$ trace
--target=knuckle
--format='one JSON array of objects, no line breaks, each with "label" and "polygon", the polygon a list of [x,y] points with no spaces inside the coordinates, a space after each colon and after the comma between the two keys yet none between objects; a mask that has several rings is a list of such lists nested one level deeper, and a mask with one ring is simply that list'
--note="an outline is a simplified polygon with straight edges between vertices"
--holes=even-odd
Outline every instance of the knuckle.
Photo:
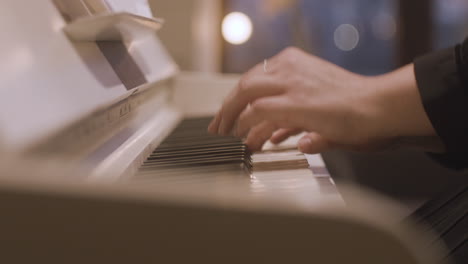
[{"label": "knuckle", "polygon": [[285,54],[283,55],[289,56],[297,54],[299,51],[300,50],[296,47],[290,46],[286,48],[285,48],[283,52]]},{"label": "knuckle", "polygon": [[243,129],[245,125],[249,118],[249,114],[248,111],[243,111],[239,116],[237,121],[237,125],[239,130]]},{"label": "knuckle", "polygon": [[[287,82],[291,88],[291,89],[296,90],[298,90],[304,85],[305,81],[303,77],[297,74],[291,74],[287,77],[289,78],[285,78],[285,82]],[[302,96],[302,95],[303,94],[299,95]]]},{"label": "knuckle", "polygon": [[250,108],[251,106],[251,111],[254,113],[259,113],[263,112],[267,109],[267,105],[261,100],[258,100],[251,103]]},{"label": "knuckle", "polygon": [[279,62],[285,66],[285,67],[289,69],[291,66],[295,66],[297,64],[296,63],[301,56],[302,51],[299,49],[295,47],[288,47],[281,53]]},{"label": "knuckle", "polygon": [[291,77],[294,73],[288,73],[284,72],[282,76],[276,80],[276,84],[280,87],[282,87],[284,92],[291,90],[291,88],[295,87],[296,83],[293,83],[290,81]]},{"label": "knuckle", "polygon": [[238,87],[238,91],[242,93],[243,92],[244,92],[248,91],[249,87],[249,78],[248,76],[244,76],[239,80]]}]

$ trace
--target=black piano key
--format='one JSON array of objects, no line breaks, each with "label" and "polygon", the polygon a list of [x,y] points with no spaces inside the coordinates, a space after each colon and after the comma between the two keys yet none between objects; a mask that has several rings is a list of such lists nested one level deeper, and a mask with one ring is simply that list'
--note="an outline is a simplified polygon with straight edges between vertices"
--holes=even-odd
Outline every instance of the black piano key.
[{"label": "black piano key", "polygon": [[148,157],[148,161],[175,157],[196,157],[212,155],[220,155],[232,153],[242,153],[242,154],[246,153],[245,149],[237,147],[221,148],[215,148],[209,149],[205,148],[201,150],[179,150],[172,152],[166,152],[168,151],[160,152],[156,152],[152,154]]},{"label": "black piano key", "polygon": [[141,166],[140,170],[160,168],[163,167],[186,166],[190,165],[191,166],[196,166],[214,164],[226,164],[231,163],[242,164],[245,166],[250,168],[252,165],[250,160],[246,157],[242,155],[238,155],[236,156],[231,156],[216,158],[217,159],[209,158],[183,159],[157,162],[151,163],[145,163]]},{"label": "black piano key", "polygon": [[183,140],[165,141],[161,143],[160,147],[161,149],[168,148],[172,148],[180,146],[195,146],[214,145],[232,144],[234,143],[239,145],[242,144],[240,141],[234,141],[227,139],[218,138],[207,140],[196,138],[190,138],[192,139]]},{"label": "black piano key", "polygon": [[245,148],[240,148],[237,146],[230,146],[226,147],[220,147],[208,148],[202,147],[198,149],[189,150],[183,149],[185,150],[164,151],[161,151],[155,152],[149,156],[148,160],[157,159],[159,158],[179,156],[198,155],[202,155],[208,153],[222,153],[226,152],[237,151],[245,153]]},{"label": "black piano key", "polygon": [[181,150],[196,150],[202,148],[208,148],[227,147],[235,146],[237,147],[241,144],[237,143],[233,143],[225,144],[216,143],[208,144],[195,143],[188,145],[189,144],[169,147],[170,146],[164,146],[155,150],[153,153],[157,153],[174,151]]},{"label": "black piano key", "polygon": [[207,133],[207,128],[212,118],[210,117],[184,119],[161,144],[153,152],[141,166],[137,175],[138,178],[145,177],[155,177],[160,178],[191,174],[206,175],[212,177],[217,173],[238,172],[248,176],[252,167],[252,163],[249,150],[245,144],[238,138],[230,136],[218,136]]}]

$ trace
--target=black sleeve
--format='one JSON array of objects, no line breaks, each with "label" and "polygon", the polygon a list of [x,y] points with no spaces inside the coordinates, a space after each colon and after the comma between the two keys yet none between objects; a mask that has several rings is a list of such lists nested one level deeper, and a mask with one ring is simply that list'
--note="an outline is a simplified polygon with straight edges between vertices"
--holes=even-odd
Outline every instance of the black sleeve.
[{"label": "black sleeve", "polygon": [[414,66],[417,83],[425,110],[437,133],[444,143],[446,148],[446,154],[430,154],[435,158],[446,166],[458,169],[468,168],[468,37],[462,44],[455,47],[426,55],[415,60]]}]

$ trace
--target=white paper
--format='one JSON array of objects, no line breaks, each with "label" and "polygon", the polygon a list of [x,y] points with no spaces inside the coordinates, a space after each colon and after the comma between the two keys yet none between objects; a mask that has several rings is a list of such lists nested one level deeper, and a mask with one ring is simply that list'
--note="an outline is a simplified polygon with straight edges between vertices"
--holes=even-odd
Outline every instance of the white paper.
[{"label": "white paper", "polygon": [[134,14],[151,18],[153,17],[149,4],[147,0],[106,0],[107,3],[113,12],[128,12]]}]

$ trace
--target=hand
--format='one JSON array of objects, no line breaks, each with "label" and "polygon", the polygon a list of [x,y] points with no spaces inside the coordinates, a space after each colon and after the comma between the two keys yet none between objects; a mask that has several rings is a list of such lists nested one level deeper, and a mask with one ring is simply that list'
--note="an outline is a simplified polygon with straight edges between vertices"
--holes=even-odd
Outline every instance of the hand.
[{"label": "hand", "polygon": [[335,147],[356,150],[382,149],[391,145],[403,137],[435,136],[435,132],[423,109],[413,72],[412,64],[392,73],[376,77],[367,77],[355,74],[295,48],[289,48],[268,61],[268,70],[264,72],[263,65],[259,64],[243,76],[238,85],[225,100],[223,106],[211,123],[208,129],[211,133],[216,133],[225,135],[233,133],[237,136],[246,138],[247,145],[253,150],[259,150],[270,137],[275,144],[292,135],[304,131],[309,133],[299,141],[299,149],[306,153],[318,153]]}]

